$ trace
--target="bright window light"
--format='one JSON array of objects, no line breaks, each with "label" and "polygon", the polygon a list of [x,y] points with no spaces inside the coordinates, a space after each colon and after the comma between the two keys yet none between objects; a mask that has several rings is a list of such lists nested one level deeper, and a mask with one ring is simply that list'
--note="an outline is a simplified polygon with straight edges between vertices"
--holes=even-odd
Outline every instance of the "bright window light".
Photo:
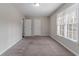
[{"label": "bright window light", "polygon": [[61,36],[74,41],[78,41],[78,23],[79,25],[78,20],[77,12],[79,11],[78,6],[79,5],[72,5],[72,6],[65,10],[65,13],[64,11],[60,12],[57,16],[57,35]]}]

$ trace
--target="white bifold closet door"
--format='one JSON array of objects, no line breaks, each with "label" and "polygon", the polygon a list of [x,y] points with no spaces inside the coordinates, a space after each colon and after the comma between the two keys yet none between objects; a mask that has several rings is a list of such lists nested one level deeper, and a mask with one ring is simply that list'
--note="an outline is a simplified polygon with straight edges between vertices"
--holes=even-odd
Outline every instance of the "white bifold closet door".
[{"label": "white bifold closet door", "polygon": [[24,22],[24,36],[41,36],[41,20],[39,19],[25,19]]},{"label": "white bifold closet door", "polygon": [[24,22],[24,36],[32,36],[32,20],[30,19],[25,19]]}]

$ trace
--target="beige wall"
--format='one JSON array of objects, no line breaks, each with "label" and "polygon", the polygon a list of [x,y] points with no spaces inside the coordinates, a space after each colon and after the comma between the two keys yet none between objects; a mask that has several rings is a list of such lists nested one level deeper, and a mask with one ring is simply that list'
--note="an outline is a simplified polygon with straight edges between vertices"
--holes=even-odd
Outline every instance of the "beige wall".
[{"label": "beige wall", "polygon": [[[41,31],[40,36],[48,36],[48,32],[49,30],[48,25],[49,27],[49,21],[48,17],[37,17],[33,18],[33,20],[36,19],[41,21],[41,28],[40,26],[41,30],[40,33]],[[37,28],[37,30],[38,30],[38,29]]]},{"label": "beige wall", "polygon": [[[40,33],[41,31],[40,36],[48,36],[49,27],[48,29],[49,25],[49,18],[47,17],[39,17],[35,18],[32,19],[39,19],[41,22],[41,28],[40,26],[41,30]],[[38,29],[37,28],[37,30],[38,30]]]},{"label": "beige wall", "polygon": [[20,13],[14,8],[16,7],[14,7],[10,4],[0,4],[0,54],[7,50],[9,48],[17,42],[22,39],[22,15],[20,15]]},{"label": "beige wall", "polygon": [[42,29],[41,33],[43,34],[40,35],[47,36],[49,35],[49,18],[48,17],[44,17],[41,19],[42,24],[41,27],[42,25],[41,31]]},{"label": "beige wall", "polygon": [[59,42],[64,46],[74,53],[74,54],[79,55],[79,47],[78,42],[75,42],[70,40],[63,37],[61,37],[57,35],[56,34],[57,30],[56,21],[56,16],[59,12],[63,11],[67,8],[73,4],[64,4],[63,6],[54,12],[55,13],[51,15],[50,18],[50,36],[55,39],[55,40]]}]

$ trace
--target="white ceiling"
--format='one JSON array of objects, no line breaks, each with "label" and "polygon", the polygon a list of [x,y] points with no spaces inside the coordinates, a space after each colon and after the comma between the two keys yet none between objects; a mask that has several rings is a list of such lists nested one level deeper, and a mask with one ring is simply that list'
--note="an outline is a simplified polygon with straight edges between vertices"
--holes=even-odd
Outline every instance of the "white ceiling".
[{"label": "white ceiling", "polygon": [[62,3],[40,3],[40,6],[38,7],[36,7],[32,4],[34,3],[16,3],[14,4],[19,11],[25,16],[48,16],[56,10]]}]

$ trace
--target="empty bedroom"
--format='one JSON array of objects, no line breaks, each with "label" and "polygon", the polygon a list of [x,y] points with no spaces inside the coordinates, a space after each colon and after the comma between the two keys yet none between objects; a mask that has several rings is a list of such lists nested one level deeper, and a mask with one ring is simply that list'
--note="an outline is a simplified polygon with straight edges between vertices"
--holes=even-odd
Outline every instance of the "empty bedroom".
[{"label": "empty bedroom", "polygon": [[79,56],[79,39],[78,34],[79,36],[79,3],[0,3],[0,56]]}]

